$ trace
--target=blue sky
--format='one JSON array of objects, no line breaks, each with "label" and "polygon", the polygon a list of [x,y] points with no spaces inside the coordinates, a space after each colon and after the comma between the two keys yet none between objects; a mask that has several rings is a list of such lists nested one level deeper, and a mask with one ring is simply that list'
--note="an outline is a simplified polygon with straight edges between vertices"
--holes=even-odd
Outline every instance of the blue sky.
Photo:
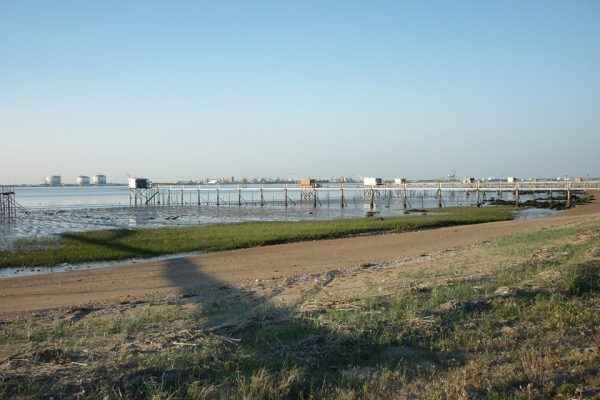
[{"label": "blue sky", "polygon": [[45,175],[62,174],[64,182],[74,182],[77,175],[107,174],[109,181],[122,181],[127,173],[159,181],[227,176],[302,177],[364,176],[438,178],[454,170],[458,176],[600,176],[600,1],[370,1],[14,1],[0,0],[0,183],[39,183]]}]

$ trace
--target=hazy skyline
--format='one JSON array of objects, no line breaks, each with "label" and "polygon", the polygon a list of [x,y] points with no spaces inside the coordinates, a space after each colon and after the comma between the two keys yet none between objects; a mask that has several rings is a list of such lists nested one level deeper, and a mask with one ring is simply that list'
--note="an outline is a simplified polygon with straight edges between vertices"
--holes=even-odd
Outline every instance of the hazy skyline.
[{"label": "hazy skyline", "polygon": [[45,175],[61,174],[64,182],[74,182],[77,175],[105,174],[110,182],[122,181],[127,173],[160,181],[199,179],[207,177],[296,177],[369,176],[419,178],[438,178],[454,171],[457,176],[504,177],[600,176],[600,1],[407,2],[397,1],[356,2],[352,1],[217,1],[0,1],[0,184],[41,183]]}]

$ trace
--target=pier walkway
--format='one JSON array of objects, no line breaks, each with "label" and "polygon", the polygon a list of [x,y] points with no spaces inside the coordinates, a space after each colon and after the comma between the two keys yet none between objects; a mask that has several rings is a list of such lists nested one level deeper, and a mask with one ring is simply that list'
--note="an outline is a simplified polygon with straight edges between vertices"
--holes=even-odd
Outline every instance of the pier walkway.
[{"label": "pier walkway", "polygon": [[327,184],[323,186],[302,187],[296,184],[237,185],[233,184],[217,185],[188,185],[154,184],[144,189],[130,189],[130,206],[157,205],[171,206],[178,205],[193,205],[236,206],[253,205],[264,206],[271,205],[282,206],[311,205],[315,207],[323,205],[345,207],[352,202],[356,204],[361,203],[372,209],[379,203],[387,201],[388,207],[393,200],[403,208],[412,208],[412,203],[419,199],[423,205],[425,199],[435,199],[436,206],[441,207],[454,201],[460,198],[471,204],[479,206],[486,200],[493,198],[514,202],[518,207],[524,195],[531,197],[539,195],[548,201],[563,198],[568,208],[571,204],[572,194],[577,193],[595,191],[600,192],[600,180],[588,180],[584,181],[520,181],[516,182],[496,181],[475,181],[471,182],[449,181],[413,181],[400,184],[388,184],[368,186],[360,184]]}]

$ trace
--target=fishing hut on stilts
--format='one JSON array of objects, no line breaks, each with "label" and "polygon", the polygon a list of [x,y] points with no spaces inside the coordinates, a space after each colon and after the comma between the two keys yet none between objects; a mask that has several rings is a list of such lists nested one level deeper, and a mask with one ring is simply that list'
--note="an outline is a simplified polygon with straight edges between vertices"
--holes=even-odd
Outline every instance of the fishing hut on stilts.
[{"label": "fishing hut on stilts", "polygon": [[129,192],[130,196],[130,205],[134,206],[143,205],[149,205],[160,204],[159,193],[158,189],[152,187],[152,182],[145,178],[129,178],[128,183]]},{"label": "fishing hut on stilts", "polygon": [[17,217],[17,212],[20,207],[15,199],[15,193],[13,188],[9,186],[0,186],[0,220],[4,221],[14,219]]},{"label": "fishing hut on stilts", "polygon": [[319,201],[317,192],[317,188],[321,186],[317,184],[316,179],[300,179],[299,186],[301,190],[301,201],[312,201],[315,208]]}]

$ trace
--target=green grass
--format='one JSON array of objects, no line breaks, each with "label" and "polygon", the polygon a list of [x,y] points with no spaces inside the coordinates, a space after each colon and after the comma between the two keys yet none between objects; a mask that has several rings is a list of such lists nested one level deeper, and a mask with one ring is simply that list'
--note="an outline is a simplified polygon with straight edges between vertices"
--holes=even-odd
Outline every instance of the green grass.
[{"label": "green grass", "polygon": [[57,265],[63,263],[75,263],[142,258],[193,251],[202,251],[209,252],[268,245],[289,242],[335,238],[360,234],[427,229],[447,226],[479,223],[511,219],[511,208],[501,207],[476,208],[446,208],[427,215],[386,218],[368,218],[302,222],[261,222],[215,225],[198,227],[119,230],[110,230],[65,234],[56,242],[31,240],[18,242],[11,251],[0,252],[0,267],[36,267]]}]

